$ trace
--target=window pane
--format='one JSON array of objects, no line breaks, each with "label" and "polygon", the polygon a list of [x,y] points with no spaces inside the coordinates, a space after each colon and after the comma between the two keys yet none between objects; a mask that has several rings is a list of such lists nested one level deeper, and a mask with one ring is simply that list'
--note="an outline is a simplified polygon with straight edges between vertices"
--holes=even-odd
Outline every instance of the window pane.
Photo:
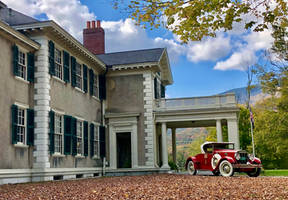
[{"label": "window pane", "polygon": [[19,76],[26,80],[26,54],[23,52],[19,51],[18,56],[18,72]]},{"label": "window pane", "polygon": [[17,127],[17,141],[22,143],[25,144],[25,110],[20,108],[18,108],[18,112]]},{"label": "window pane", "polygon": [[82,147],[83,143],[82,145],[83,126],[83,122],[81,121],[77,121],[77,154],[81,154],[82,156]]},{"label": "window pane", "polygon": [[78,63],[76,63],[76,87],[80,88],[81,90],[82,88],[82,66]]},{"label": "window pane", "polygon": [[62,154],[63,154],[63,116],[58,114],[55,114],[55,127],[54,140],[55,152]]},{"label": "window pane", "polygon": [[55,48],[55,76],[62,80],[63,69],[62,65],[63,67],[62,62],[62,52],[59,50]]}]

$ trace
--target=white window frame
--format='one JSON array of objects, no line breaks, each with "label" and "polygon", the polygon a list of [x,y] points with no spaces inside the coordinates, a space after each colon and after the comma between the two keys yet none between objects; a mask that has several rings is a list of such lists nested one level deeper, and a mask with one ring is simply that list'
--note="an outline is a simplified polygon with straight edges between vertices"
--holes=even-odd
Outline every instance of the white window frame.
[{"label": "white window frame", "polygon": [[[76,61],[76,73],[75,71],[76,75],[76,83],[75,87],[80,89],[82,92],[83,88],[83,67],[81,63],[80,65],[80,63]],[[80,74],[78,73],[79,71],[80,73]]]},{"label": "white window frame", "polygon": [[[84,120],[77,119],[77,123],[76,121],[77,126],[76,130],[77,146],[77,156],[83,156],[84,154],[84,137],[83,139],[84,131]],[[78,142],[79,139],[81,139],[81,146],[79,149],[78,144],[79,146]],[[81,124],[81,128],[79,130],[79,123]],[[82,135],[77,134],[79,133],[78,131],[80,130],[81,131],[80,134]],[[81,147],[81,152],[79,152],[79,150]]]},{"label": "white window frame", "polygon": [[[14,105],[18,106],[17,107],[17,143],[13,145],[16,147],[27,148],[28,148],[27,141],[27,110],[29,107],[28,105],[16,102],[14,102]],[[24,142],[19,142],[18,139],[18,111],[19,109],[24,110],[24,125],[25,129],[24,138]]]},{"label": "white window frame", "polygon": [[[56,112],[54,110],[55,115],[54,120],[54,151],[55,149],[54,154],[57,155],[64,155],[64,115],[62,113]],[[56,151],[56,138],[57,136],[62,139],[61,140],[60,152],[58,151]],[[58,132],[57,129],[57,121],[56,117],[60,117],[61,121],[61,132]]]},{"label": "white window frame", "polygon": [[[54,51],[54,55],[55,71],[55,77],[61,80],[63,80],[63,54],[62,50],[58,49],[60,48],[55,47]],[[60,58],[59,57],[59,56],[57,56],[58,54],[59,53],[60,53],[60,56]],[[59,74],[57,74],[57,71],[59,71]],[[56,70],[59,68],[61,70]],[[60,61],[60,62],[57,60],[60,59]],[[58,52],[57,54],[56,52]]]},{"label": "white window frame", "polygon": [[[94,148],[93,151],[94,155],[93,158],[100,158],[100,132],[99,128],[100,130],[100,125],[98,124],[93,123],[94,125],[94,135],[93,142],[94,146],[93,144]],[[98,143],[97,148],[98,146],[97,150],[96,147],[95,143]],[[97,155],[96,153],[97,151]],[[96,139],[97,138],[99,139]]]},{"label": "white window frame", "polygon": [[[27,81],[27,74],[28,76],[27,71],[28,71],[27,68],[28,68],[27,61],[28,63],[27,55],[27,51],[23,50],[23,49],[18,47],[18,64],[17,62],[18,66],[18,77],[26,81]],[[24,59],[20,59],[20,54],[24,55],[25,56],[24,60],[24,64],[19,61],[23,60]],[[25,73],[23,73],[23,77],[21,74],[20,76],[20,71],[23,71],[19,69],[21,68],[25,68]]]},{"label": "white window frame", "polygon": [[99,75],[95,73],[94,72],[94,77],[93,92],[93,96],[97,98],[99,98]]}]

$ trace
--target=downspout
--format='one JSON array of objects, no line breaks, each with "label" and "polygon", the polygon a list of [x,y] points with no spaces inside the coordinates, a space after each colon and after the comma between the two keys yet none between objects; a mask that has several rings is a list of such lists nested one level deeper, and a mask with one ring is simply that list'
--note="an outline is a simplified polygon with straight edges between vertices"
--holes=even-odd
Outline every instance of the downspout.
[{"label": "downspout", "polygon": [[[103,99],[101,99],[101,111],[102,117],[101,121],[102,127],[103,125],[106,129],[105,122],[105,103],[106,103],[105,101],[107,97],[107,88],[106,75],[108,72],[109,68],[112,68],[112,66],[108,65],[106,65],[106,69],[104,73],[105,81],[105,98],[106,96],[105,100]],[[106,172],[106,157],[103,157],[102,162],[102,176],[105,176]],[[104,143],[107,144],[107,143],[108,142]],[[105,136],[106,138],[106,135]],[[106,146],[105,147],[106,149]]]}]

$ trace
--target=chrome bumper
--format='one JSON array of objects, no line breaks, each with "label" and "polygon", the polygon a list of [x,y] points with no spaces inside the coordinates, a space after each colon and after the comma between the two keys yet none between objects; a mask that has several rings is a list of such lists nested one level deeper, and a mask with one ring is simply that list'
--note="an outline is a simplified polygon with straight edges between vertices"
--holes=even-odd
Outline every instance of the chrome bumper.
[{"label": "chrome bumper", "polygon": [[261,168],[262,166],[262,164],[232,164],[233,168]]}]

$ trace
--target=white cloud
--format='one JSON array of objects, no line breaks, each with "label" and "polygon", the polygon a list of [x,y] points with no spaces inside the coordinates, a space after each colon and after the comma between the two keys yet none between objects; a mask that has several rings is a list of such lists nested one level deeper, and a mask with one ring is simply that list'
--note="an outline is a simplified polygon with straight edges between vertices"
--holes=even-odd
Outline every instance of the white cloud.
[{"label": "white cloud", "polygon": [[188,44],[187,51],[187,59],[193,62],[206,61],[215,61],[223,57],[227,56],[231,49],[230,41],[230,37],[225,37],[221,35],[215,38],[209,38],[201,42],[191,42]]},{"label": "white cloud", "polygon": [[270,48],[273,42],[273,39],[269,30],[266,30],[262,32],[252,32],[247,35],[242,36],[241,39],[241,43],[236,43],[234,51],[230,57],[226,60],[217,62],[215,66],[214,65],[214,69],[219,70],[246,70],[248,66],[255,64],[258,60],[256,54],[258,51],[265,50]]},{"label": "white cloud", "polygon": [[71,34],[79,40],[82,41],[82,29],[85,25],[86,21],[88,21],[96,18],[94,13],[90,12],[87,6],[82,4],[77,0],[32,0],[2,0],[10,7],[27,15],[32,16],[43,14],[45,13],[49,20],[53,20],[59,24]]},{"label": "white cloud", "polygon": [[217,63],[214,68],[214,69],[219,70],[232,70],[230,69],[239,70],[246,70],[248,66],[253,65],[257,60],[257,58],[254,52],[246,49],[246,50],[243,49],[242,51],[233,53],[227,60],[218,62]]}]

